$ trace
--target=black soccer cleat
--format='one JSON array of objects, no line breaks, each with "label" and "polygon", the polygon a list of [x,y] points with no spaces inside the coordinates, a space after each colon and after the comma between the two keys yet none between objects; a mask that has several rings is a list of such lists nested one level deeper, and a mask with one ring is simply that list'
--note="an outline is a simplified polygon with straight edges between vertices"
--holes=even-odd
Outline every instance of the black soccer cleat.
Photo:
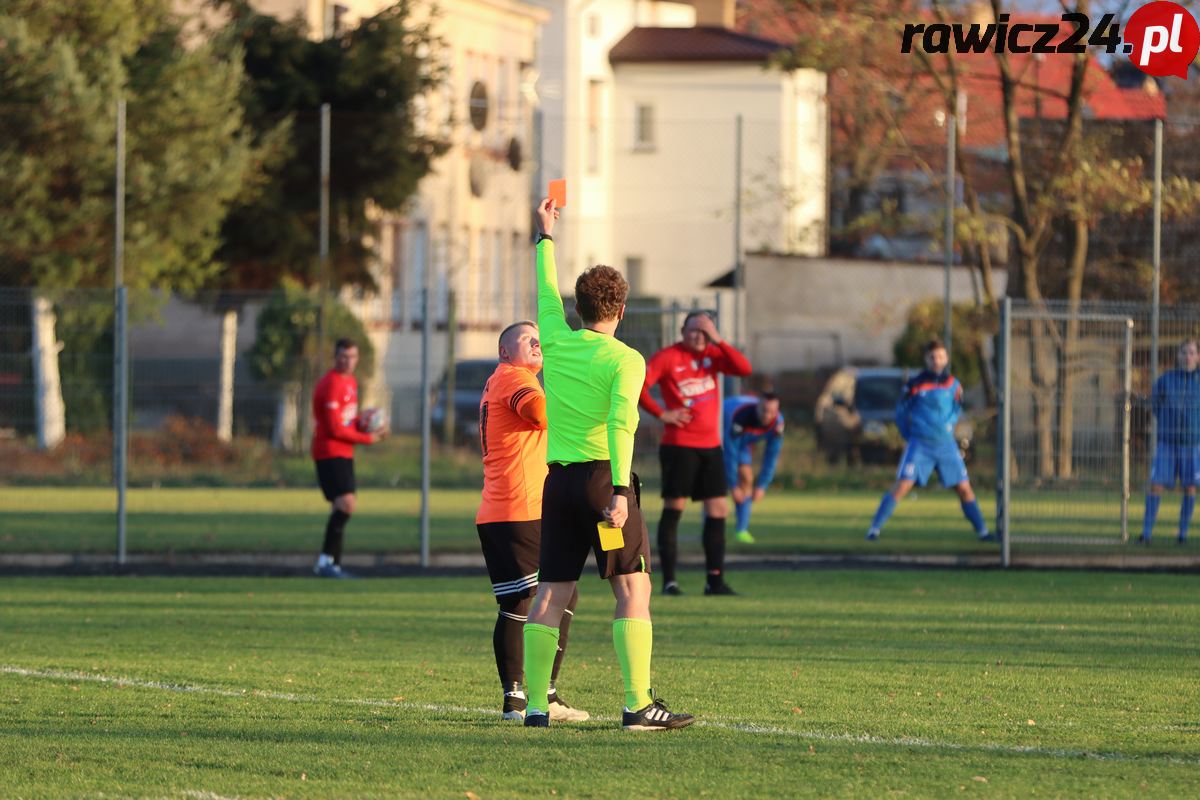
[{"label": "black soccer cleat", "polygon": [[680,596],[683,594],[677,582],[671,581],[664,584],[662,591],[662,594],[666,596]]},{"label": "black soccer cleat", "polygon": [[726,582],[722,581],[716,584],[710,583],[706,583],[704,590],[704,595],[709,596],[736,596],[738,593],[731,588]]},{"label": "black soccer cleat", "polygon": [[524,720],[524,727],[549,728],[550,722],[548,714],[537,710],[527,711]]},{"label": "black soccer cleat", "polygon": [[696,721],[691,714],[673,713],[668,710],[662,700],[655,698],[652,703],[637,711],[624,710],[622,717],[622,729],[629,731],[657,731],[677,729],[687,727]]},{"label": "black soccer cleat", "polygon": [[523,720],[527,706],[527,700],[525,696],[522,692],[505,692],[503,700],[502,715],[502,719],[507,720]]}]

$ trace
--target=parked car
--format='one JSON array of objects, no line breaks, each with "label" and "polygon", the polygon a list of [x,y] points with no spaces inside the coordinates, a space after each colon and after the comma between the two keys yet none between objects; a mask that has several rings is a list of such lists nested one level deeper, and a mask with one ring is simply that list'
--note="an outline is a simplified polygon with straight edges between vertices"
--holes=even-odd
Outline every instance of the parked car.
[{"label": "parked car", "polygon": [[[470,443],[479,441],[479,406],[485,384],[498,365],[498,361],[494,359],[470,359],[457,362],[455,366],[455,380],[453,404],[454,412],[454,438],[456,443]],[[444,438],[448,373],[444,373],[437,386],[431,412],[432,427],[435,437]]]},{"label": "parked car", "polygon": [[[814,415],[818,445],[832,464],[844,457],[850,462],[882,462],[896,459],[905,444],[895,423],[895,412],[905,384],[914,370],[907,368],[880,368],[842,367],[830,377],[816,403]],[[955,435],[966,458],[971,454],[974,426],[967,414],[963,414],[956,426]]]}]

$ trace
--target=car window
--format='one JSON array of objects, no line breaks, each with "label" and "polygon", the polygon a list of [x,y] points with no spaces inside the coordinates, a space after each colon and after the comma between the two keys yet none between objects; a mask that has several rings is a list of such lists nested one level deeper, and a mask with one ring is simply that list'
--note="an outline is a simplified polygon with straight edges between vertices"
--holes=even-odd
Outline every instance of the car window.
[{"label": "car window", "polygon": [[902,377],[874,376],[870,377],[860,377],[857,382],[855,392],[855,405],[859,410],[870,411],[890,410],[896,406],[901,394],[904,382]]},{"label": "car window", "polygon": [[456,391],[475,390],[482,391],[488,379],[496,369],[496,364],[489,362],[459,362],[456,366]]}]

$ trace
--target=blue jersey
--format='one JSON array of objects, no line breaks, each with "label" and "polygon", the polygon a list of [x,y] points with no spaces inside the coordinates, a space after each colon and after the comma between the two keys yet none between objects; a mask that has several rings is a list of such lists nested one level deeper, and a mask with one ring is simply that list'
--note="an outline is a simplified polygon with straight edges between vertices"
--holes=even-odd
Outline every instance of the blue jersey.
[{"label": "blue jersey", "polygon": [[901,434],[908,442],[931,446],[944,446],[955,443],[954,429],[961,413],[962,386],[947,370],[940,374],[924,370],[907,382],[896,410],[896,422]]},{"label": "blue jersey", "polygon": [[770,424],[764,425],[758,416],[758,399],[752,396],[735,396],[725,400],[723,405],[724,427],[724,441],[723,445],[727,476],[731,485],[736,483],[737,467],[741,464],[751,464],[751,447],[758,442],[765,442],[762,465],[755,485],[765,489],[773,479],[782,446],[784,427],[784,416],[781,411]]},{"label": "blue jersey", "polygon": [[1157,438],[1159,443],[1181,446],[1191,446],[1200,445],[1200,370],[1189,372],[1180,368],[1165,373],[1155,382],[1153,393],[1153,409],[1157,424]]}]

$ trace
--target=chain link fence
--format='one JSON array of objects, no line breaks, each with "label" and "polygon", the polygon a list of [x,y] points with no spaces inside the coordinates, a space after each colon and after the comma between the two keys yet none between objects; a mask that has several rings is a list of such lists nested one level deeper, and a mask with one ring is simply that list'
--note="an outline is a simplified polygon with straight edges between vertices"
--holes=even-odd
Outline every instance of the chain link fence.
[{"label": "chain link fence", "polygon": [[[359,342],[360,406],[387,410],[392,434],[378,446],[357,448],[356,464],[365,510],[354,532],[361,550],[387,554],[378,558],[409,559],[420,548],[422,398],[428,398],[433,437],[429,496],[433,546],[446,551],[474,551],[474,516],[482,472],[478,452],[478,405],[484,382],[496,366],[496,336],[511,321],[536,317],[532,296],[445,294],[384,299],[351,290],[323,297],[315,290],[288,288],[272,292],[128,293],[128,416],[114,415],[115,295],[101,290],[40,291],[0,288],[0,491],[6,503],[0,547],[11,553],[112,554],[115,540],[114,444],[128,438],[127,550],[135,559],[204,553],[298,552],[317,547],[323,506],[307,449],[312,431],[311,393],[316,380],[332,366],[332,341],[343,336]],[[633,298],[618,336],[647,356],[675,339],[689,310],[720,311],[715,295],[677,300]],[[657,421],[646,418],[637,438],[637,457],[643,473],[657,476]],[[420,315],[429,308],[428,338]]]},{"label": "chain link fence", "polygon": [[[1200,334],[1200,310],[1193,306],[1162,308],[1156,319],[1150,304],[1030,302],[1007,301],[1001,327],[1000,381],[1002,392],[998,453],[998,527],[1005,532],[1005,558],[1013,553],[1096,552],[1138,542],[1142,529],[1145,492],[1149,489],[1151,467],[1161,436],[1176,437],[1181,430],[1157,430],[1153,399],[1155,381],[1165,373],[1183,366],[1176,363],[1181,345]],[[1168,557],[1178,552],[1173,531],[1162,539],[1175,547],[1160,554]],[[1200,414],[1200,398],[1192,397],[1196,414]],[[1164,513],[1162,528],[1172,527]]]}]

